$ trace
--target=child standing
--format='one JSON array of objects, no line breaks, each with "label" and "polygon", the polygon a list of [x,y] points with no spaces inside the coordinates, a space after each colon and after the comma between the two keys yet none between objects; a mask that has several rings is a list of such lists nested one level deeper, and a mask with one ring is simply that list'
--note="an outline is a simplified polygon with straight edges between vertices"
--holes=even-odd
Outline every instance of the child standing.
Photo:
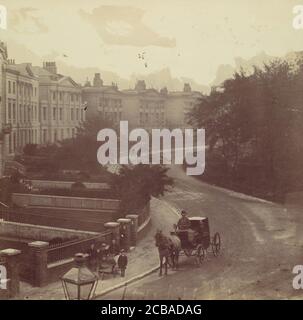
[{"label": "child standing", "polygon": [[125,271],[128,263],[128,259],[126,253],[124,252],[126,251],[122,249],[120,252],[120,254],[118,258],[118,267],[120,268],[121,272],[121,277],[125,277]]}]

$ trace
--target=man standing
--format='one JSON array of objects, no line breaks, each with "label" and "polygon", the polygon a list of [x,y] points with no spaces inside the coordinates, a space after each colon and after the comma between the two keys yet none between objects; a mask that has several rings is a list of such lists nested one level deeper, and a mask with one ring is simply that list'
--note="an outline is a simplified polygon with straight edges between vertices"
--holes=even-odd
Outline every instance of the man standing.
[{"label": "man standing", "polygon": [[120,268],[121,272],[121,277],[125,277],[125,271],[128,263],[128,259],[126,254],[124,250],[125,249],[122,249],[118,258],[118,267]]}]

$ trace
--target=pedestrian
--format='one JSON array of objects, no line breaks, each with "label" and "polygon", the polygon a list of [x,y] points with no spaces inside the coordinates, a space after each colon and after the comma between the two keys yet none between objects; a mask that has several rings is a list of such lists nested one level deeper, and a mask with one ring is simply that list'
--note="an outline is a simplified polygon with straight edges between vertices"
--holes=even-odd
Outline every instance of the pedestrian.
[{"label": "pedestrian", "polygon": [[120,252],[120,254],[118,258],[118,266],[121,271],[121,277],[125,277],[125,271],[127,267],[128,262],[128,258],[126,254],[124,249],[123,248]]},{"label": "pedestrian", "polygon": [[96,244],[92,243],[87,253],[88,253],[89,259],[89,266],[92,271],[95,271],[97,266],[97,251],[95,247],[95,245]]},{"label": "pedestrian", "polygon": [[103,267],[102,263],[105,263],[107,259],[109,252],[108,253],[109,249],[109,245],[105,244],[107,243],[102,243],[101,248],[99,248],[98,260],[99,262],[99,269],[102,269]]}]

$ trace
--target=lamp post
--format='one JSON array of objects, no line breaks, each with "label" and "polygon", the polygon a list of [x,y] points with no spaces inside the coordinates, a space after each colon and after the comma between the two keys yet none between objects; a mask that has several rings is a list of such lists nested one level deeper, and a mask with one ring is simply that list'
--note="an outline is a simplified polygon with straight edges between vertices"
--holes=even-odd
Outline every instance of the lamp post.
[{"label": "lamp post", "polygon": [[98,280],[97,276],[85,266],[86,255],[82,253],[77,253],[74,258],[75,266],[62,276],[61,280],[66,300],[90,300],[94,295],[97,286]]}]

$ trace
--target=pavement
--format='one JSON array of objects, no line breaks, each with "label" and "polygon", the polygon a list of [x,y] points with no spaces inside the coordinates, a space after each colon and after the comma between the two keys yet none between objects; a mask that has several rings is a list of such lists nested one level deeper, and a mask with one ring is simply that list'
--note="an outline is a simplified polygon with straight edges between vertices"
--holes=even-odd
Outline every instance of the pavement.
[{"label": "pavement", "polygon": [[[175,208],[164,201],[153,198],[151,201],[151,221],[149,227],[147,225],[148,231],[144,238],[138,242],[137,246],[128,253],[129,262],[125,277],[123,279],[119,274],[115,276],[107,275],[102,280],[100,279],[97,286],[95,294],[96,298],[102,299],[102,296],[120,288],[122,288],[143,278],[158,270],[159,264],[158,252],[154,242],[154,235],[159,228],[168,233],[172,228],[173,223],[176,223],[178,217]],[[61,300],[65,298],[60,280],[41,288],[37,287],[33,287],[26,283],[21,282],[20,289],[20,294],[14,299],[43,300]]]}]

